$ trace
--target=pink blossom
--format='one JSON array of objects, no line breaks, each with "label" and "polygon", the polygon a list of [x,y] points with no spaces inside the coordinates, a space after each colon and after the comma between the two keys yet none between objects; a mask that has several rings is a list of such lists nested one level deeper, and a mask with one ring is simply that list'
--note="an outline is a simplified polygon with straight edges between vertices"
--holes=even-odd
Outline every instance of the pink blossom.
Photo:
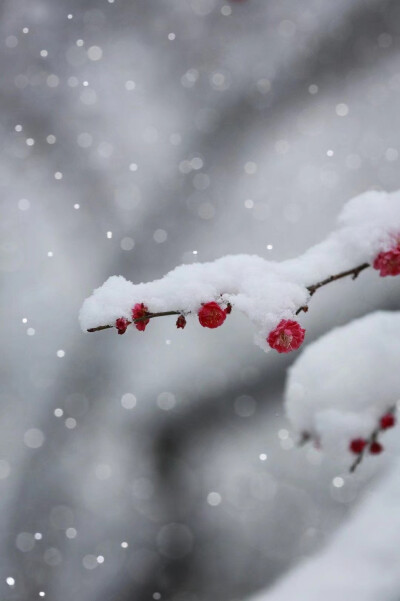
[{"label": "pink blossom", "polygon": [[398,246],[388,251],[379,253],[375,259],[373,263],[373,268],[380,271],[380,277],[393,276],[400,275],[400,243]]},{"label": "pink blossom", "polygon": [[[136,329],[140,331],[144,331],[149,322],[149,319],[144,319],[148,314],[148,308],[142,303],[137,303],[132,309],[132,318],[135,324]],[[136,322],[139,318],[141,321]]]},{"label": "pink blossom", "polygon": [[300,347],[304,339],[305,331],[296,321],[286,320],[281,320],[277,327],[269,334],[267,341],[269,345],[280,353],[287,353],[297,349]]},{"label": "pink blossom", "polygon": [[125,333],[128,326],[130,322],[126,319],[124,318],[120,318],[116,320],[115,327],[117,328],[119,336]]},{"label": "pink blossom", "polygon": [[222,325],[226,318],[226,314],[217,303],[213,301],[213,302],[204,303],[198,313],[199,322],[203,327],[212,328],[216,328]]}]

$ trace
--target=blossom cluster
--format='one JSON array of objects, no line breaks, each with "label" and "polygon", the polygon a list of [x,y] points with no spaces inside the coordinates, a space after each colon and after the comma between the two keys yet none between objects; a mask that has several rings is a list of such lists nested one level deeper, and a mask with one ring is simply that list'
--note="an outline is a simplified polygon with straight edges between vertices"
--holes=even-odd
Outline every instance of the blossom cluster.
[{"label": "blossom cluster", "polygon": [[[304,340],[305,333],[305,329],[301,328],[298,322],[290,320],[281,320],[277,326],[268,336],[267,341],[270,347],[274,349],[279,353],[287,353],[299,348]],[[197,314],[200,325],[207,328],[214,329],[221,326],[232,310],[232,306],[229,302],[224,309],[215,301],[211,301],[202,305]],[[120,335],[125,333],[130,323],[134,324],[137,330],[144,332],[150,320],[153,315],[143,303],[136,303],[131,311],[132,323],[123,317],[116,319],[115,326]],[[176,321],[176,328],[183,329],[186,325],[186,319],[185,315],[180,313]]]},{"label": "blossom cluster", "polygon": [[370,454],[376,455],[381,453],[384,449],[383,445],[377,440],[378,434],[394,426],[396,422],[395,417],[391,411],[389,411],[380,418],[378,427],[374,431],[369,440],[361,437],[353,439],[349,442],[349,449],[353,454],[360,455],[367,449],[369,450]]},{"label": "blossom cluster", "polygon": [[[298,349],[304,341],[305,331],[295,320],[282,319],[275,328],[271,331],[266,339],[269,346],[279,353],[287,353]],[[232,309],[232,305],[228,302],[224,310],[215,300],[203,304],[197,313],[199,322],[203,327],[214,329],[221,326]],[[387,251],[380,252],[373,262],[373,267],[380,271],[381,277],[400,275],[400,242],[395,247]],[[118,318],[114,324],[119,334],[124,334],[129,324],[133,323],[138,331],[145,331],[152,315],[145,303],[136,303],[131,311],[132,317],[132,323],[123,317]],[[353,453],[361,453],[368,442],[362,439],[354,439],[350,446]],[[186,318],[184,313],[180,313],[175,325],[179,329],[184,329],[186,325]],[[370,446],[370,453],[375,454],[380,453],[382,449],[380,444],[374,441]]]},{"label": "blossom cluster", "polygon": [[112,276],[85,301],[79,314],[82,330],[92,332],[113,327],[122,335],[131,323],[140,331],[144,331],[152,317],[176,315],[176,326],[183,330],[188,315],[197,315],[201,326],[209,328],[220,327],[232,307],[246,315],[256,327],[255,342],[265,351],[274,348],[277,352],[286,353],[297,349],[302,344],[305,332],[295,319],[301,311],[306,312],[311,298],[322,286],[348,276],[355,278],[368,267],[373,266],[382,277],[400,275],[400,192],[389,193],[371,191],[349,201],[344,207],[338,219],[338,227],[325,239],[299,257],[281,262],[272,261],[256,256],[240,255],[223,257],[212,262],[188,264],[177,267],[158,280],[135,284],[120,276]]},{"label": "blossom cluster", "polygon": [[398,368],[398,358],[400,354],[400,312],[379,311],[364,316],[328,332],[306,347],[289,369],[285,390],[285,411],[293,429],[302,442],[312,441],[327,454],[335,456],[336,462],[353,472],[365,457],[381,455],[384,450],[388,450],[390,455],[397,444],[395,433],[388,433],[396,423],[396,401],[399,397],[400,383],[400,372]]}]

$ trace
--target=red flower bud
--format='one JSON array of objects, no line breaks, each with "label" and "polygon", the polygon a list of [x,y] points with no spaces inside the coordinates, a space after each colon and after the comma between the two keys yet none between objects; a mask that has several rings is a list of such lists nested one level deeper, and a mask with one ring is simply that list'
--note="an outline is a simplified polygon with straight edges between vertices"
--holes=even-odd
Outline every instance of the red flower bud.
[{"label": "red flower bud", "polygon": [[226,314],[215,301],[203,304],[201,308],[198,313],[199,322],[203,327],[212,328],[216,328],[222,325],[226,318]]},{"label": "red flower bud", "polygon": [[124,318],[120,318],[116,320],[115,325],[118,331],[118,334],[121,335],[125,333],[127,328],[129,324],[129,321]]},{"label": "red flower bud", "polygon": [[287,353],[297,349],[300,347],[304,339],[305,331],[297,322],[289,320],[281,320],[277,327],[269,334],[267,341],[269,345],[280,353]]},{"label": "red flower bud", "polygon": [[364,449],[367,443],[367,441],[362,438],[356,438],[358,439],[353,439],[350,443],[349,448],[352,453],[356,454],[360,454]]},{"label": "red flower bud", "polygon": [[[146,306],[142,303],[137,303],[132,309],[132,318],[135,324],[136,329],[140,331],[144,331],[149,322],[149,319],[144,319],[148,314],[148,310]],[[139,318],[141,321],[136,322]]]},{"label": "red flower bud", "polygon": [[380,454],[383,450],[384,448],[379,442],[375,441],[371,443],[369,450],[371,454]]},{"label": "red flower bud", "polygon": [[396,422],[396,420],[393,414],[392,413],[388,413],[384,415],[383,415],[380,420],[380,428],[383,430],[388,429],[394,426]]},{"label": "red flower bud", "polygon": [[180,328],[185,328],[186,324],[186,320],[184,315],[180,315],[177,319],[176,323],[176,327],[179,329]]}]

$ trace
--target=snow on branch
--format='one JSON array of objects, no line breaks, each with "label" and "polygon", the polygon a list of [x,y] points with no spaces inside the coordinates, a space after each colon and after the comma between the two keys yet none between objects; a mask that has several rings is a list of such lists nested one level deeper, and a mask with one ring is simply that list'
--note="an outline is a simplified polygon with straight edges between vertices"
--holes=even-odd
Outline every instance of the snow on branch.
[{"label": "snow on branch", "polygon": [[[400,312],[375,312],[331,331],[307,347],[289,370],[285,394],[285,404],[287,416],[302,438],[317,442],[319,447],[335,456],[335,462],[344,457],[352,473],[366,456],[380,455],[384,445],[392,448],[397,456],[400,448],[396,433],[389,434],[396,422],[395,412],[400,389]],[[314,557],[302,562],[271,589],[252,597],[250,601],[286,601],[291,598],[300,601],[334,601],[351,599],[359,601],[391,601],[399,596],[400,574],[398,567],[400,540],[400,461],[398,456],[391,470],[378,484],[377,489],[369,494],[355,514],[334,536],[327,546]],[[339,478],[342,482],[341,486],[347,486],[346,478]]]},{"label": "snow on branch", "polygon": [[213,262],[179,266],[162,278],[148,283],[134,284],[121,276],[112,276],[85,301],[79,314],[82,330],[92,332],[114,327],[123,335],[130,323],[143,332],[150,320],[158,316],[177,315],[176,327],[185,328],[187,316],[196,314],[202,327],[221,327],[232,308],[243,312],[256,326],[255,342],[266,351],[272,346],[279,352],[288,352],[299,347],[304,339],[304,329],[293,319],[302,311],[306,311],[311,296],[321,287],[349,275],[355,277],[371,264],[384,276],[400,274],[400,193],[368,192],[348,202],[340,214],[337,228],[331,235],[298,258],[281,262],[268,261],[258,256],[241,255],[224,257]]},{"label": "snow on branch", "polygon": [[307,347],[289,370],[285,393],[286,414],[303,441],[312,440],[321,448],[338,458],[345,458],[353,472],[366,455],[378,455],[383,451],[386,432],[395,425],[396,402],[400,395],[400,372],[399,368],[400,346],[400,312],[375,312],[331,331]]}]

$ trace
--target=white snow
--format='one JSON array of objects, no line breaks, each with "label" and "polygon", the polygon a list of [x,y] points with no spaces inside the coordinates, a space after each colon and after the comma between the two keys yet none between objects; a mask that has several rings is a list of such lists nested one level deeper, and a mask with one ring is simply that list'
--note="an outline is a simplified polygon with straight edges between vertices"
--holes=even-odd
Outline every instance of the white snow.
[{"label": "white snow", "polygon": [[[321,440],[322,448],[329,451],[338,463],[351,438],[369,435],[381,416],[391,407],[396,406],[400,391],[400,312],[376,312],[331,331],[305,349],[290,369],[286,389],[286,412],[295,429],[301,432],[306,431]],[[379,438],[381,442],[391,448],[395,457],[390,470],[378,483],[347,523],[337,532],[325,548],[314,557],[302,562],[271,589],[254,596],[251,601],[322,601],[354,600],[359,601],[392,601],[398,598],[400,587],[399,552],[400,546],[400,444],[394,427]],[[381,468],[386,464],[374,458],[375,466]]]},{"label": "white snow", "polygon": [[[400,346],[400,312],[376,312],[354,321],[347,325],[334,329],[306,348],[289,370],[285,396],[286,413],[294,428],[300,433],[307,432],[320,441],[323,449],[334,449],[336,453],[347,450],[350,439],[369,436],[378,424],[379,418],[395,405],[400,395],[400,372],[399,368]],[[380,440],[384,443],[385,433]]]},{"label": "white snow", "polygon": [[301,564],[270,590],[254,597],[251,601],[288,601],[293,599],[299,601],[392,601],[398,598],[400,587],[399,552],[400,546],[400,463],[398,460],[391,471],[363,503],[353,518],[340,529],[325,549],[315,557]]},{"label": "white snow", "polygon": [[298,258],[279,263],[266,260],[260,257],[244,255],[227,256],[210,263],[183,265],[176,268],[161,279],[148,283],[134,284],[121,276],[112,276],[84,302],[80,312],[80,323],[83,330],[104,325],[113,325],[118,317],[131,318],[131,309],[134,304],[143,302],[151,312],[177,310],[185,313],[197,313],[202,303],[213,301],[229,301],[233,307],[245,313],[256,327],[255,342],[265,350],[269,350],[266,338],[271,330],[283,319],[293,318],[297,309],[309,300],[307,287],[333,274],[353,268],[365,262],[371,262],[380,251],[396,244],[400,229],[400,192],[390,193],[370,191],[348,202],[339,216],[338,227],[328,238]]}]

